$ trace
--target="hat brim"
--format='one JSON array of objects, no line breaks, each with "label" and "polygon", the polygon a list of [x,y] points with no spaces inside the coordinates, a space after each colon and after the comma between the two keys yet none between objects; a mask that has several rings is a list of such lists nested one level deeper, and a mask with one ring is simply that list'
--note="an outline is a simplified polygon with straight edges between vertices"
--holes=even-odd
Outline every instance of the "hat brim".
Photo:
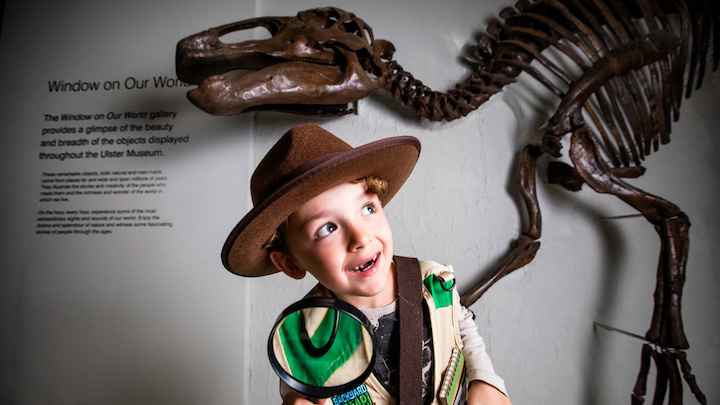
[{"label": "hat brim", "polygon": [[228,237],[223,247],[221,256],[224,267],[237,275],[252,277],[268,275],[278,272],[270,260],[265,245],[280,224],[294,212],[299,206],[334,186],[369,176],[375,176],[387,181],[387,191],[379,197],[383,206],[389,202],[399,190],[412,172],[420,153],[420,143],[415,137],[402,136],[383,139],[343,152],[335,153],[306,163],[289,175],[273,193],[257,204],[234,228]]}]

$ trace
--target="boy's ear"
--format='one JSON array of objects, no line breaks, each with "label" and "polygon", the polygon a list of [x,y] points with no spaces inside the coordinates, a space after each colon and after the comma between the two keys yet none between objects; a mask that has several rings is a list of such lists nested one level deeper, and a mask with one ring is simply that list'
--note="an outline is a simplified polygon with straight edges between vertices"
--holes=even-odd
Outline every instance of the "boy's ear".
[{"label": "boy's ear", "polygon": [[276,268],[284,273],[290,277],[298,280],[304,278],[306,274],[306,271],[297,266],[293,259],[289,256],[281,252],[277,251],[272,251],[268,254],[270,259]]}]

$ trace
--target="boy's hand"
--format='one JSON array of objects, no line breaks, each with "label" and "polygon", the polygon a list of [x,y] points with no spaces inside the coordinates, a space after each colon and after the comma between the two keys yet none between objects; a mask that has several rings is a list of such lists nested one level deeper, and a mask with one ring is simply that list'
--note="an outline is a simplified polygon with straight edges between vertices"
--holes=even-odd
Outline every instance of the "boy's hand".
[{"label": "boy's hand", "polygon": [[283,399],[283,405],[312,405],[316,404],[321,405],[325,404],[326,399],[319,399],[318,402],[313,402],[308,399],[300,393],[294,391],[290,391]]},{"label": "boy's hand", "polygon": [[511,405],[510,400],[500,391],[491,385],[484,382],[475,380],[471,382],[469,389],[467,400],[467,405]]}]

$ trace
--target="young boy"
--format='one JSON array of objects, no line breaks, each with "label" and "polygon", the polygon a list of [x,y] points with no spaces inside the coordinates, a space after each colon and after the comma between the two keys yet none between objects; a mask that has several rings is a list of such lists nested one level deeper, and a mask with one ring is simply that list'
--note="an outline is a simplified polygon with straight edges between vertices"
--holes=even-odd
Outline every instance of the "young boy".
[{"label": "young boy", "polygon": [[[412,171],[419,155],[421,144],[413,137],[390,137],[354,149],[330,133],[313,124],[305,124],[291,129],[277,142],[257,167],[251,180],[251,190],[254,207],[232,231],[222,251],[223,264],[231,271],[242,276],[262,276],[280,271],[298,280],[310,272],[319,283],[309,296],[334,296],[362,310],[372,322],[378,342],[379,360],[365,384],[375,404],[395,404],[398,390],[397,370],[399,361],[397,321],[398,275],[394,258],[392,233],[382,208],[395,195]],[[425,404],[437,404],[439,387],[453,347],[461,349],[465,359],[466,376],[470,383],[467,398],[468,404],[509,404],[502,379],[496,375],[469,310],[460,305],[451,267],[425,261],[420,263],[424,303],[422,363],[423,367],[422,397]],[[307,398],[282,384],[283,404],[312,404]],[[433,291],[433,281],[441,287]]]}]

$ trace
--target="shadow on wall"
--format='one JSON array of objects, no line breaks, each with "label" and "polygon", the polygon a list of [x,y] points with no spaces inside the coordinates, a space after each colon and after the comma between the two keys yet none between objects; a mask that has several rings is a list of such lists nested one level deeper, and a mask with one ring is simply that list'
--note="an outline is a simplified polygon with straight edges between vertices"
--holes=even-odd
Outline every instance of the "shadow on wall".
[{"label": "shadow on wall", "polygon": [[6,0],[0,0],[0,38],[2,35],[2,30],[4,17],[4,13],[6,4]]}]

